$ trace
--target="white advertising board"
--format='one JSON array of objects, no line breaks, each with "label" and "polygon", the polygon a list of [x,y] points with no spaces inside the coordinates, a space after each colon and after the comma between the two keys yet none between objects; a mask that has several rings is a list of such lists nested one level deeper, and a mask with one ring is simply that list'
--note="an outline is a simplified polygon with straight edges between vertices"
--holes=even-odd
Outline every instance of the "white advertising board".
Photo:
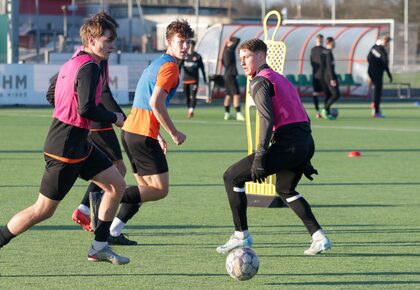
[{"label": "white advertising board", "polygon": [[[8,65],[0,65],[0,105],[49,105],[45,97],[51,79],[58,71],[60,66],[56,65],[26,64],[10,64]],[[118,65],[110,66],[110,87],[114,97],[119,104],[123,105],[129,103],[128,84],[128,70],[127,66]]]}]

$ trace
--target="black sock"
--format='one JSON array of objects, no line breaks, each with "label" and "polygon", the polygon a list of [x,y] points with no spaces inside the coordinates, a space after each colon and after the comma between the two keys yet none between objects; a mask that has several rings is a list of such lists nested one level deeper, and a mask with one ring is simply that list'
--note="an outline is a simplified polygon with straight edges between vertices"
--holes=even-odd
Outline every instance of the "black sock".
[{"label": "black sock", "polygon": [[234,187],[233,180],[235,174],[230,167],[224,174],[223,179],[224,177],[224,183],[228,198],[233,218],[235,229],[237,231],[243,231],[248,230],[247,217],[247,198],[245,192],[238,192],[234,191]]},{"label": "black sock", "polygon": [[226,113],[230,113],[230,106],[224,106],[225,110]]},{"label": "black sock", "polygon": [[10,232],[6,225],[4,227],[0,229],[0,248],[7,244],[16,236]]},{"label": "black sock", "polygon": [[237,113],[240,113],[241,111],[241,107],[239,106],[237,107],[235,107]]},{"label": "black sock", "polygon": [[124,223],[126,224],[139,210],[140,206],[140,204],[133,204],[125,203],[121,203],[121,205],[117,215],[115,216],[119,219]]},{"label": "black sock", "polygon": [[[301,219],[304,225],[308,231],[311,236],[318,230],[322,228],[317,221],[312,211],[310,206],[306,200],[297,192],[293,192],[287,194],[283,193],[279,193],[280,197],[287,206],[292,209],[297,216]],[[291,197],[292,201],[286,201]]]},{"label": "black sock", "polygon": [[108,238],[110,234],[110,227],[112,223],[112,221],[103,221],[99,219],[97,225],[95,232],[95,241],[101,242],[105,242],[108,241]]},{"label": "black sock", "polygon": [[319,112],[319,101],[318,96],[314,95],[313,98],[313,100],[315,108],[316,111]]},{"label": "black sock", "polygon": [[126,189],[122,198],[121,203],[137,204],[141,203],[141,197],[140,192],[138,186],[132,186],[127,188]]},{"label": "black sock", "polygon": [[93,182],[91,182],[88,186],[88,187],[84,196],[81,202],[81,204],[82,204],[88,207],[90,206],[89,197],[89,193],[91,192],[95,192],[102,191],[102,189],[97,185]]}]

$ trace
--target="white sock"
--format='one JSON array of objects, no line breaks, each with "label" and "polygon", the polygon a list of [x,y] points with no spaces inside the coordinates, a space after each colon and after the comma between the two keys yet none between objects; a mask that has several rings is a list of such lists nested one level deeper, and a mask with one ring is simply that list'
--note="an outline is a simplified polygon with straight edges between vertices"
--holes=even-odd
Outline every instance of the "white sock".
[{"label": "white sock", "polygon": [[108,246],[108,242],[99,242],[95,240],[94,240],[92,244],[93,249],[97,251],[99,251],[103,249]]},{"label": "white sock", "polygon": [[189,112],[192,113],[194,110],[194,108],[189,108]]},{"label": "white sock", "polygon": [[315,232],[312,236],[312,239],[315,240],[320,240],[326,237],[326,236],[323,230],[321,229],[319,229],[319,230]]},{"label": "white sock", "polygon": [[90,214],[90,210],[89,207],[85,206],[87,205],[81,204],[78,206],[78,209],[84,214],[88,215]]},{"label": "white sock", "polygon": [[248,230],[244,230],[246,231],[235,231],[234,236],[239,239],[243,239],[249,235],[249,234]]},{"label": "white sock", "polygon": [[119,218],[115,217],[110,227],[110,235],[114,237],[116,237],[120,235],[122,231],[125,226],[125,223],[120,220]]}]

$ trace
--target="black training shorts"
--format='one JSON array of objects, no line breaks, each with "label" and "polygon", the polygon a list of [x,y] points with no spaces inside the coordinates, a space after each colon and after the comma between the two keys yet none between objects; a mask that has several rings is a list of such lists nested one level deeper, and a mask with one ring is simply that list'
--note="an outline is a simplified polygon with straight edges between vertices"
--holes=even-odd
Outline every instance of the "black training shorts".
[{"label": "black training shorts", "polygon": [[236,77],[237,76],[231,75],[225,75],[224,78],[224,85],[226,90],[226,94],[231,96],[232,98],[234,95],[238,95],[240,94],[239,87]]},{"label": "black training shorts", "polygon": [[141,176],[153,175],[168,172],[168,166],[165,154],[159,144],[158,140],[146,136],[130,133],[122,130],[122,143],[128,157],[134,173],[136,173]]},{"label": "black training shorts", "polygon": [[88,138],[92,143],[96,146],[112,161],[123,160],[120,144],[115,132],[113,129],[106,130],[90,131]]},{"label": "black training shorts", "polygon": [[313,78],[313,92],[318,93],[322,93],[323,91],[323,86],[322,81],[321,79]]},{"label": "black training shorts", "polygon": [[98,174],[112,166],[113,166],[112,162],[105,156],[106,155],[94,146],[92,146],[92,149],[87,159],[77,163],[66,163],[45,155],[44,156],[46,163],[44,174],[40,186],[40,193],[51,199],[61,201],[70,190],[78,177],[79,177],[85,180],[90,180]]}]

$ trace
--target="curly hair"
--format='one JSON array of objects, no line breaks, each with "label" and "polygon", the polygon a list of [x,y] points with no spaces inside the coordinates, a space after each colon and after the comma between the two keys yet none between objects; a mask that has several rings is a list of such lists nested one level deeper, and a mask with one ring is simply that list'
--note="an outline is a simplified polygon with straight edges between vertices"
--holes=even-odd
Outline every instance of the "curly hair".
[{"label": "curly hair", "polygon": [[167,26],[166,31],[166,38],[167,40],[171,39],[175,35],[179,34],[181,38],[185,38],[185,39],[194,37],[194,32],[186,19],[177,19],[177,20],[172,22]]}]

